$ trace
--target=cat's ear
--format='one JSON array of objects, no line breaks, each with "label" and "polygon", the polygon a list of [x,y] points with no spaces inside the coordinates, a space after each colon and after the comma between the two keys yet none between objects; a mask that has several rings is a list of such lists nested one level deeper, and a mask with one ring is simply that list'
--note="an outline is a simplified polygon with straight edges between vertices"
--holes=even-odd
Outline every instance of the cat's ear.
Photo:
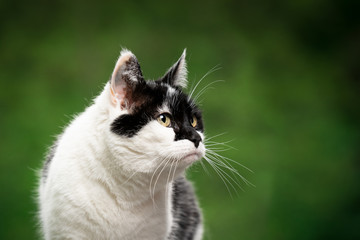
[{"label": "cat's ear", "polygon": [[111,99],[112,102],[115,106],[118,102],[122,108],[130,108],[132,105],[134,100],[132,96],[136,86],[144,82],[144,79],[137,59],[133,53],[126,49],[121,51],[120,57],[118,59],[113,72],[110,83]]},{"label": "cat's ear", "polygon": [[178,86],[184,88],[186,88],[187,84],[187,69],[185,57],[186,57],[186,49],[184,49],[183,53],[179,59],[167,72],[160,80],[161,81],[168,84],[172,86]]}]

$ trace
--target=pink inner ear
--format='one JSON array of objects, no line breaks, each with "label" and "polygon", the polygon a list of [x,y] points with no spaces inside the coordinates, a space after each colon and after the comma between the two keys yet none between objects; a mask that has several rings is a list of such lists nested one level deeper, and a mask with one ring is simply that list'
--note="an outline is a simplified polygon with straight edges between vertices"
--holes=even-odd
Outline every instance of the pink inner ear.
[{"label": "pink inner ear", "polygon": [[124,84],[119,84],[114,86],[113,83],[110,88],[111,93],[111,97],[112,103],[116,104],[119,103],[121,107],[125,107],[126,87],[126,85]]},{"label": "pink inner ear", "polygon": [[133,92],[137,84],[141,81],[143,81],[142,73],[138,62],[135,56],[131,52],[127,50],[123,50],[120,57],[117,62],[112,75],[111,82],[110,87],[111,85],[111,100],[113,104],[120,103],[120,107],[130,109],[134,103],[132,98],[133,96]]},{"label": "pink inner ear", "polygon": [[121,80],[121,73],[124,69],[125,63],[129,60],[132,55],[133,54],[129,51],[125,51],[120,57],[117,62],[112,75],[110,92],[111,90],[111,99],[114,104],[118,103],[119,101],[121,107],[122,105],[123,107],[126,94],[126,89],[127,87],[125,82]]},{"label": "pink inner ear", "polygon": [[121,100],[125,98],[126,90],[125,92],[126,88],[126,86],[127,85],[119,83],[121,84],[119,84],[114,86],[112,86],[112,90],[114,91],[114,97],[119,100]]}]

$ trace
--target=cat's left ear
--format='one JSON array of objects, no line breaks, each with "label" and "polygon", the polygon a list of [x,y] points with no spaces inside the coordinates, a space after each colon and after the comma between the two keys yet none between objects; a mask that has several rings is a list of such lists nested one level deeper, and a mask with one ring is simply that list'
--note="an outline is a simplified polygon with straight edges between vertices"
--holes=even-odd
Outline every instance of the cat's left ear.
[{"label": "cat's left ear", "polygon": [[186,88],[187,84],[187,68],[185,59],[186,55],[186,49],[184,49],[183,53],[179,59],[167,72],[160,80],[161,81],[168,84],[172,86],[178,86],[184,88]]}]

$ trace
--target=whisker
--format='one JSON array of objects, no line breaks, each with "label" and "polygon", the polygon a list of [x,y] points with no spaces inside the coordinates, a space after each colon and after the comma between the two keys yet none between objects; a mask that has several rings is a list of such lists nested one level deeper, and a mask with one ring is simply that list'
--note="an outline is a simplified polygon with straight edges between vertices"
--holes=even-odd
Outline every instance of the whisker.
[{"label": "whisker", "polygon": [[233,140],[228,141],[224,142],[220,142],[210,141],[205,140],[205,145],[207,146],[218,145],[225,146],[234,150],[239,150],[227,144],[229,143],[233,141]]},{"label": "whisker", "polygon": [[209,148],[207,145],[207,149],[210,150],[218,152],[222,152],[231,150],[231,148],[213,148],[215,147]]},{"label": "whisker", "polygon": [[208,176],[210,176],[210,174],[208,170],[203,162],[204,161],[199,160],[201,161],[199,161],[202,167]]},{"label": "whisker", "polygon": [[217,167],[213,164],[211,160],[207,159],[206,155],[204,158],[212,167],[218,175],[223,182],[229,193],[231,197],[232,198],[233,198],[232,194],[230,190],[226,181],[228,181],[227,179],[225,182],[225,179],[221,172],[218,171],[218,167]]},{"label": "whisker", "polygon": [[[153,203],[155,207],[154,194],[152,192],[151,188],[152,186],[153,178],[155,177],[156,173],[161,166],[169,159],[165,158],[164,158],[155,170],[153,174],[152,175],[149,186],[150,196],[153,202]],[[166,164],[163,167],[163,169],[166,165]]]},{"label": "whisker", "polygon": [[225,134],[227,134],[227,132],[223,132],[223,133],[218,134],[211,137],[207,137],[205,138],[205,142],[206,142],[217,137],[221,136]]},{"label": "whisker", "polygon": [[120,186],[122,186],[128,182],[136,173],[139,173],[136,171],[128,178],[127,179],[127,180],[121,183]]},{"label": "whisker", "polygon": [[[176,163],[173,161],[170,166],[170,169],[168,173],[167,182],[168,183],[170,179],[171,174],[172,176],[172,171],[173,165]],[[166,199],[168,195],[168,187],[166,187],[165,194],[164,198],[165,196],[165,201],[166,203]],[[175,168],[174,171],[176,170]]]},{"label": "whisker", "polygon": [[217,65],[211,69],[199,80],[195,86],[191,91],[189,95],[189,99],[191,99],[193,94],[194,93],[196,89],[203,80],[206,77],[210,74],[222,68],[218,66],[220,65]]},{"label": "whisker", "polygon": [[173,174],[171,182],[173,182],[175,178],[176,170],[178,166],[178,164],[180,160],[179,158],[176,162],[175,168]]},{"label": "whisker", "polygon": [[218,80],[211,82],[208,84],[203,88],[199,91],[193,99],[194,102],[197,102],[198,99],[206,90],[211,89],[209,87],[214,84],[220,82],[224,82],[224,80]]},{"label": "whisker", "polygon": [[[240,189],[244,191],[240,184],[239,184],[238,180],[235,175],[232,175],[236,178],[235,179],[229,175],[226,171],[220,168],[221,166],[225,167],[223,165],[217,163],[213,161],[214,164],[220,167],[217,169],[220,171],[229,178],[230,178],[229,183],[231,179]],[[236,188],[234,187],[233,187],[236,192],[237,192]],[[235,170],[230,172],[234,173],[234,171],[237,171]],[[229,169],[226,167],[224,168],[226,168]],[[232,168],[231,170],[233,170]]]},{"label": "whisker", "polygon": [[237,176],[241,178],[241,179],[245,184],[249,186],[250,185],[255,186],[244,177],[235,169],[228,163],[223,162],[215,157],[214,156],[212,160],[216,162],[218,166],[221,166],[229,170],[232,174],[237,180]]},{"label": "whisker", "polygon": [[[206,150],[204,158],[209,164],[221,179],[230,195],[233,198],[232,194],[233,190],[238,196],[238,190],[240,189],[244,191],[243,187],[245,183],[247,187],[248,186],[255,186],[243,176],[239,172],[232,164],[232,163],[240,166],[253,174],[253,171],[242,164],[230,158],[221,155],[220,152],[231,150],[238,150],[228,144],[234,140],[223,142],[219,142],[212,140],[218,137],[223,135],[226,133],[221,133],[214,136],[208,138],[206,137],[204,141],[205,148]],[[204,169],[206,165],[202,164]]]},{"label": "whisker", "polygon": [[252,170],[240,163],[232,159],[228,158],[216,153],[217,152],[210,150],[212,149],[207,149],[209,154],[213,154],[219,157],[225,161],[227,162],[228,161],[232,162],[242,167],[252,173],[255,173]]},{"label": "whisker", "polygon": [[167,165],[171,160],[170,158],[168,159],[167,160],[162,168],[155,181],[153,188],[152,196],[154,197],[155,195],[156,186],[159,179],[162,173],[167,166]]}]

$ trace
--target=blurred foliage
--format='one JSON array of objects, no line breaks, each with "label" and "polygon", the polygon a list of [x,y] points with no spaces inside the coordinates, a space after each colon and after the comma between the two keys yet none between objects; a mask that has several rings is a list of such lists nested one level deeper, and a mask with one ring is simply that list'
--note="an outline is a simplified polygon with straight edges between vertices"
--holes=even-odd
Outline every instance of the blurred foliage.
[{"label": "blurred foliage", "polygon": [[0,239],[37,239],[35,192],[37,183],[36,172],[40,167],[47,148],[75,113],[81,112],[99,92],[109,77],[122,46],[132,50],[140,60],[145,77],[151,79],[159,77],[178,57],[186,46],[188,53],[189,80],[194,83],[216,65],[222,68],[207,76],[200,87],[220,79],[226,82],[217,83],[202,96],[201,103],[204,111],[207,135],[212,136],[227,132],[213,139],[220,142],[231,140],[230,144],[234,149],[220,153],[252,169],[254,174],[233,163],[240,173],[257,187],[241,185],[244,191],[237,187],[237,196],[230,186],[231,195],[217,174],[208,167],[209,177],[199,164],[190,169],[189,177],[194,181],[204,213],[206,229],[205,239],[360,239],[360,175],[359,126],[360,48],[359,1],[277,1],[180,1],[104,1],[96,3],[87,1],[16,1],[2,0],[0,4],[0,191]]}]

